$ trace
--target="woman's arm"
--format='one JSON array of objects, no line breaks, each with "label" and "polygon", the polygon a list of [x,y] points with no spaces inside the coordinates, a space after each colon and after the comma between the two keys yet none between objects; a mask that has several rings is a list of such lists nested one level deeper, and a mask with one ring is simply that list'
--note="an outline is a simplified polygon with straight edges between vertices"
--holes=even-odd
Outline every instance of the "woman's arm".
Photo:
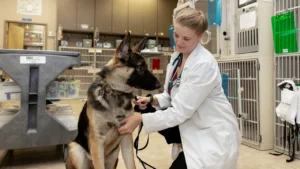
[{"label": "woman's arm", "polygon": [[220,79],[217,77],[219,73],[217,63],[213,62],[202,62],[197,65],[193,66],[188,72],[186,76],[187,80],[183,83],[181,85],[177,94],[172,100],[171,104],[172,106],[165,110],[159,110],[154,113],[148,113],[142,115],[142,119],[144,126],[145,132],[149,133],[162,130],[168,128],[173,127],[182,123],[192,117],[192,116],[199,107],[205,100],[209,95],[213,89],[220,83]]},{"label": "woman's arm", "polygon": [[168,128],[173,127],[182,123],[191,117],[199,107],[205,100],[209,95],[215,86],[219,85],[221,80],[219,77],[218,79],[219,71],[217,63],[200,63],[199,65],[195,65],[187,74],[187,80],[183,83],[181,85],[177,94],[172,100],[171,106],[165,110],[159,110],[154,113],[150,113],[142,114],[136,113],[133,115],[128,117],[120,122],[125,125],[121,127],[118,130],[121,134],[132,133],[139,124],[143,122],[145,132],[148,133],[159,131]]},{"label": "woman's arm", "polygon": [[153,99],[153,100],[151,104],[154,106],[160,106],[158,100],[156,96],[154,94]]},{"label": "woman's arm", "polygon": [[[155,94],[153,97],[153,101],[151,102],[152,106],[156,108],[157,109],[164,109],[171,106],[171,98],[168,92],[168,87],[169,77],[167,75],[168,75],[170,71],[172,66],[170,62],[167,67],[166,78],[165,81],[164,87],[164,91],[163,93]],[[142,109],[146,107],[146,106],[150,101],[150,97],[139,97],[137,102],[133,102],[137,105],[139,105],[140,109]]]}]

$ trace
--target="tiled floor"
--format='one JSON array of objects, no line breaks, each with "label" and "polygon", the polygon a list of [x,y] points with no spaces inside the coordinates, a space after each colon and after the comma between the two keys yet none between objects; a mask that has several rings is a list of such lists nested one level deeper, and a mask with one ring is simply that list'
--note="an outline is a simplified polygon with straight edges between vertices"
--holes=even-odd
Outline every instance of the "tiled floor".
[{"label": "tiled floor", "polygon": [[[64,169],[65,167],[62,158],[61,152],[52,148],[46,148],[42,150],[26,151],[19,151],[14,154],[13,158],[7,161],[5,165],[2,169]],[[240,156],[238,162],[238,169],[300,169],[300,160],[297,160],[291,163],[286,163],[287,156],[276,156],[268,155],[269,151],[260,151],[241,145],[240,150]],[[150,140],[149,147],[139,153],[140,157],[148,163],[152,165],[158,169],[168,169],[172,161],[170,155],[171,147],[166,145],[165,142],[161,136],[157,134],[152,134]],[[120,154],[120,162],[117,169],[125,169],[123,161]],[[143,169],[139,162],[136,160],[137,169]],[[145,134],[141,138],[146,138]]]},{"label": "tiled floor", "polygon": [[[12,158],[10,158],[2,169],[64,169],[65,167],[63,162],[61,150],[54,147],[48,147],[48,148],[29,150],[23,150],[15,151]],[[300,169],[300,160],[297,160],[291,163],[286,163],[287,156],[275,156],[269,155],[269,151],[259,151],[249,147],[242,145],[240,147],[240,154],[238,162],[238,169]],[[139,153],[140,157],[148,163],[154,166],[158,169],[168,169],[172,161],[171,158],[171,146],[167,145],[163,137],[156,133],[150,135],[150,142],[147,148]],[[84,102],[77,101],[72,101],[72,106],[77,116]],[[147,136],[142,132],[140,143],[141,147],[145,143]],[[117,169],[125,169],[123,161],[120,154],[120,162]],[[143,168],[136,158],[137,169],[143,169]],[[68,104],[68,101],[63,102]],[[134,137],[134,139],[136,135],[136,131]],[[1,150],[0,152],[0,158],[1,156]]]}]

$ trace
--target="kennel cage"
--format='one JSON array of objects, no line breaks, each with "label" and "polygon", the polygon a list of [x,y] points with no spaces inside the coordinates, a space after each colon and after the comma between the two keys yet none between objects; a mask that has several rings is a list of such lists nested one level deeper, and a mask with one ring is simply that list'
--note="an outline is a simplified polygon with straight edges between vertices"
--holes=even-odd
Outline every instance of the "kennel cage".
[{"label": "kennel cage", "polygon": [[[297,42],[298,48],[299,50],[300,48],[300,42],[299,44],[300,36],[300,31],[299,33],[300,27],[300,1],[296,0],[278,0],[274,1],[274,16],[282,14],[287,14],[288,12],[292,12],[294,16],[294,23],[289,23],[294,25],[296,30],[296,39],[298,43]],[[287,53],[289,53],[288,51]],[[297,51],[296,52],[297,54]]]},{"label": "kennel cage", "polygon": [[[297,55],[291,55],[275,56],[275,73],[274,71],[275,76],[274,83],[275,87],[275,91],[274,110],[279,105],[281,98],[281,94],[280,90],[277,86],[277,84],[285,80],[292,80],[296,83],[300,83],[300,54],[295,54]],[[286,144],[285,146],[286,148],[285,153],[289,152],[288,151],[288,142],[287,140],[292,138],[284,138],[284,122],[283,122],[277,117],[275,111],[274,113],[275,122],[274,131],[274,150],[282,152],[284,147],[284,143],[286,140]],[[297,158],[300,158],[300,154],[299,147],[300,149],[299,144],[296,144],[296,153],[295,153]],[[300,135],[296,135],[297,141],[298,142],[300,141],[299,136]],[[286,131],[286,133],[289,133],[289,126],[287,126]]]},{"label": "kennel cage", "polygon": [[259,7],[257,2],[256,1],[249,1],[249,3],[241,3],[240,4],[241,0],[239,0],[236,18],[235,30],[236,32],[236,38],[235,43],[236,53],[239,54],[247,53],[258,52],[259,48],[258,35],[258,31],[259,27],[258,22],[258,13]]},{"label": "kennel cage", "polygon": [[259,98],[258,94],[259,90],[258,60],[256,59],[249,59],[251,60],[228,61],[219,61],[218,63],[221,74],[228,74],[228,99],[232,106],[235,114],[239,123],[240,130],[244,144],[250,145],[255,147],[259,146],[261,140],[260,129],[260,119]]},{"label": "kennel cage", "polygon": [[[289,152],[288,151],[288,138],[284,138],[284,123],[276,116],[275,109],[278,105],[280,103],[281,95],[280,89],[276,85],[284,80],[292,80],[296,83],[300,83],[300,67],[299,69],[300,61],[300,54],[299,50],[292,53],[287,52],[278,54],[274,53],[274,95],[275,93],[274,100],[274,140],[274,150],[282,152],[284,147],[284,143],[286,140],[286,146],[285,153]],[[300,38],[299,28],[300,30],[300,1],[296,0],[274,0],[274,16],[287,13],[293,12],[294,18],[294,23],[296,31],[296,36],[298,50],[300,46],[299,42]],[[300,158],[300,154],[299,149],[299,144],[296,144],[296,158]],[[300,142],[299,135],[296,135],[296,141]],[[287,126],[286,133],[290,129]]]},{"label": "kennel cage", "polygon": [[[84,48],[80,47],[59,47],[59,51],[79,52],[81,55],[81,65],[67,70],[62,73],[61,77],[71,77],[77,80],[80,80],[80,98],[86,99],[87,95],[87,91],[89,87],[93,81],[96,75],[96,73],[100,71],[106,64],[111,59],[112,59],[115,53],[115,49]],[[162,85],[160,89],[153,91],[149,91],[141,90],[134,94],[145,95],[150,94],[154,94],[160,92],[162,92],[165,80],[166,70],[167,64],[169,63],[171,52],[162,52],[158,54],[142,54],[147,64],[150,71],[158,78]],[[153,70],[151,69],[157,67],[157,65],[151,65],[159,58],[159,69]]]},{"label": "kennel cage", "polygon": [[80,53],[81,57],[80,65],[67,70],[62,73],[61,77],[70,77],[80,81],[80,98],[85,99],[87,96],[87,92],[89,87],[93,81],[95,77],[95,74],[100,71],[100,67],[101,68],[114,56],[115,50],[113,49],[98,49],[94,48],[72,47],[66,47],[60,46],[59,49],[61,51],[76,52]]}]

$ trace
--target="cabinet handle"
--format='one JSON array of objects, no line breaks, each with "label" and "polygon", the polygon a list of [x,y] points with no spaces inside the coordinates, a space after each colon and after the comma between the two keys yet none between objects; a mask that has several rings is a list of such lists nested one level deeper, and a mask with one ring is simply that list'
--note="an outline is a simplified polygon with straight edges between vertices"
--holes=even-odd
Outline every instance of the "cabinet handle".
[{"label": "cabinet handle", "polygon": [[128,31],[131,33],[131,30]]},{"label": "cabinet handle", "polygon": [[114,25],[113,28],[112,30],[114,30]]},{"label": "cabinet handle", "polygon": [[95,28],[91,27],[92,30]]},{"label": "cabinet handle", "polygon": [[125,33],[127,33],[127,30],[125,30]]},{"label": "cabinet handle", "polygon": [[155,34],[156,36],[156,31]]}]

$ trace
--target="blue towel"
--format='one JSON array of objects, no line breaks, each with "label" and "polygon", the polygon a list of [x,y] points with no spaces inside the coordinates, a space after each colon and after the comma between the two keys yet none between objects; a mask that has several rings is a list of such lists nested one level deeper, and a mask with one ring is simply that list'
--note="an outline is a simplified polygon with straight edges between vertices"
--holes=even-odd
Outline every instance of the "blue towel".
[{"label": "blue towel", "polygon": [[228,74],[222,74],[221,78],[222,76],[222,87],[227,98],[228,98],[229,83],[229,78]]},{"label": "blue towel", "polygon": [[173,48],[176,46],[176,45],[173,34],[174,34],[174,25],[171,25],[169,28],[169,33],[170,43],[170,47]]},{"label": "blue towel", "polygon": [[209,26],[212,26],[221,25],[222,17],[222,0],[208,0],[208,22]]}]

